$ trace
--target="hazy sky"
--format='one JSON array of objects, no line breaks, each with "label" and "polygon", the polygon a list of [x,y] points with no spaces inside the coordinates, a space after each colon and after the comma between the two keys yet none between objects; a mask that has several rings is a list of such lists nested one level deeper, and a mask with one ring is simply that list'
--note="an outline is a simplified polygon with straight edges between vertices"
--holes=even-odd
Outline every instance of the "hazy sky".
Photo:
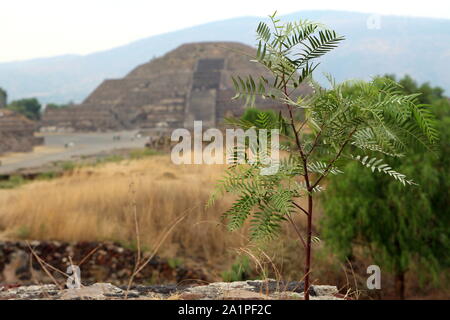
[{"label": "hazy sky", "polygon": [[63,54],[85,54],[118,46],[146,37],[213,21],[242,16],[266,16],[277,9],[280,14],[286,14],[302,10],[329,9],[373,13],[446,18],[450,19],[450,0],[409,1],[379,0],[364,1],[360,0],[322,0],[318,1],[286,0],[282,1],[266,0],[156,0],[2,0],[0,6],[0,37],[1,43],[0,62],[51,56]]}]

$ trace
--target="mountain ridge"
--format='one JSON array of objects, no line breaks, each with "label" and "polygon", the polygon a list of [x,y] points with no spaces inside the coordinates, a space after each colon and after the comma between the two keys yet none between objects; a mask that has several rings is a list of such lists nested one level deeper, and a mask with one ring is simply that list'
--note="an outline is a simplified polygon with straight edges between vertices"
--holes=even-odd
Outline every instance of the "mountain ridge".
[{"label": "mountain ridge", "polygon": [[[285,22],[302,18],[321,22],[345,36],[346,40],[341,46],[324,58],[320,71],[330,72],[339,81],[351,78],[361,78],[366,79],[377,74],[394,73],[400,76],[410,74],[420,82],[428,81],[450,91],[450,77],[446,76],[450,69],[450,20],[433,18],[393,16],[380,16],[381,29],[367,29],[367,19],[372,15],[362,13],[324,10],[295,12],[281,17]],[[105,79],[118,78],[122,77],[139,65],[164,54],[186,42],[229,41],[255,45],[255,30],[258,22],[265,18],[246,16],[203,24],[142,39],[114,48],[85,55],[76,55],[70,54],[52,57],[4,63],[0,63],[0,86],[8,91],[9,100],[25,97],[35,96],[43,102],[53,102],[62,103],[71,100],[79,103]]]}]

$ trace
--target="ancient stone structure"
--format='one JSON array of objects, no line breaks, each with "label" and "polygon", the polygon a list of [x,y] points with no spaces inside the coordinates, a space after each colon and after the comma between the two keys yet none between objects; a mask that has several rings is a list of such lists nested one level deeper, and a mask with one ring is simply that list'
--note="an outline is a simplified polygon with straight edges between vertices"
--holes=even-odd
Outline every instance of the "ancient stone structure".
[{"label": "ancient stone structure", "polygon": [[[256,77],[263,75],[268,77],[267,71],[256,63],[250,61],[249,55],[253,55],[255,49],[242,44],[229,42],[213,43],[196,43],[183,45],[161,57],[139,66],[122,79],[106,80],[80,105],[57,110],[47,110],[42,118],[41,131],[97,131],[139,128],[140,129],[166,129],[192,126],[194,120],[202,120],[204,127],[217,126],[225,116],[238,116],[243,113],[243,101],[231,101],[234,91],[230,75],[246,76],[250,74]],[[261,99],[257,101],[259,108],[279,108],[269,99]],[[309,93],[309,87],[301,87],[302,93]]]},{"label": "ancient stone structure", "polygon": [[32,151],[33,147],[43,143],[43,138],[35,137],[34,134],[37,126],[34,122],[19,114],[7,109],[0,109],[0,154],[7,152],[25,152]]}]

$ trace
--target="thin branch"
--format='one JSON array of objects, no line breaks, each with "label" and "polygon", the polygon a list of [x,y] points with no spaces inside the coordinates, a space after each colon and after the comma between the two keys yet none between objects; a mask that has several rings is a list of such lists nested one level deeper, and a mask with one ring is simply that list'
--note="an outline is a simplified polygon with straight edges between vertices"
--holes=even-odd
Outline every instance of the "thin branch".
[{"label": "thin branch", "polygon": [[296,225],[295,223],[290,216],[291,215],[287,215],[287,217],[289,221],[293,227],[304,248],[305,250],[307,247],[306,243],[300,231]]},{"label": "thin branch", "polygon": [[[63,288],[60,284],[51,273],[47,268],[46,265],[47,263],[40,258],[33,249],[28,241],[26,241],[26,243],[32,254],[36,259],[46,274],[50,277],[57,287],[61,290],[63,290]],[[49,267],[51,267],[57,271],[62,273],[65,274],[65,273],[49,265]]]},{"label": "thin branch", "polygon": [[92,256],[102,245],[103,244],[99,244],[98,246],[90,251],[77,265],[80,266],[89,259],[91,255]]},{"label": "thin branch", "polygon": [[[36,278],[36,275],[33,268],[33,255],[29,255],[29,264],[31,279],[35,284],[40,285],[42,286],[43,284]],[[48,292],[43,285],[42,289],[43,294],[49,299],[50,299],[50,296]]]},{"label": "thin branch", "polygon": [[308,216],[309,214],[305,209],[296,203],[294,202],[292,202],[294,205],[295,206],[302,211]]},{"label": "thin branch", "polygon": [[136,190],[134,189],[134,185],[133,181],[130,185],[130,191],[133,197],[132,202],[133,211],[135,227],[136,238],[137,248],[137,253],[134,270],[133,269],[132,275],[129,280],[129,282],[126,293],[125,294],[125,299],[129,298],[128,297],[129,289],[131,288],[132,282],[141,262],[141,249],[140,240],[139,223],[137,215],[137,211],[136,194],[135,196]]},{"label": "thin branch", "polygon": [[349,142],[354,133],[356,132],[357,128],[355,128],[349,135],[345,142],[343,143],[335,157],[328,165],[327,167],[314,184],[312,185],[312,189],[314,189],[320,182],[324,177],[328,175],[329,172],[332,168],[334,164],[339,158],[344,149]]},{"label": "thin branch", "polygon": [[133,214],[134,220],[136,237],[137,251],[136,263],[135,267],[137,268],[139,266],[141,259],[141,248],[140,231],[137,210],[136,191],[134,187],[134,183],[130,183],[130,191],[133,198],[132,199]]},{"label": "thin branch", "polygon": [[[309,183],[308,172],[306,161],[307,160],[303,151],[303,148],[300,140],[299,133],[300,129],[303,127],[306,122],[306,121],[303,123],[299,130],[296,129],[294,121],[294,117],[292,107],[289,103],[285,103],[286,107],[288,108],[290,120],[291,120],[291,124],[295,137],[296,144],[299,149],[300,154],[303,164],[304,174],[306,185],[308,190],[308,192],[310,187]],[[287,85],[284,74],[283,72],[282,77],[284,94],[288,97],[289,97],[287,91]]]},{"label": "thin branch", "polygon": [[311,148],[306,155],[306,158],[310,158],[309,157],[312,153],[318,144],[319,139],[324,129],[324,124],[323,124],[320,129],[320,130],[316,136],[314,140]]},{"label": "thin branch", "polygon": [[303,120],[303,122],[297,130],[297,133],[300,133],[301,129],[303,129],[303,128],[306,124],[307,123],[307,119],[306,118],[304,122]]},{"label": "thin branch", "polygon": [[128,294],[130,290],[135,277],[154,257],[161,246],[172,231],[179,223],[185,219],[186,215],[184,215],[175,221],[169,229],[165,232],[160,240],[151,254],[132,274],[129,280],[127,288],[125,295],[125,299],[127,299],[128,298]]}]

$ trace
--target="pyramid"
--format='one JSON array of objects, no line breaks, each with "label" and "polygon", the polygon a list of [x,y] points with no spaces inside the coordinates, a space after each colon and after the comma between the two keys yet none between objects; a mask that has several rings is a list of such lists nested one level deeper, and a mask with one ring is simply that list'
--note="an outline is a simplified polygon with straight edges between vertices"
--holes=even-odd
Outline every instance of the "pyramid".
[{"label": "pyramid", "polygon": [[[242,75],[240,76],[252,75],[256,78],[262,75],[270,79],[270,76],[264,68],[251,60],[255,53],[255,49],[243,44],[232,42],[205,42],[185,44],[166,54],[137,67],[122,79],[112,79],[103,81],[81,104],[59,110],[49,110],[45,112],[41,125],[41,131],[99,131],[133,129],[142,129],[191,127],[194,120],[202,120],[204,128],[218,126],[225,116],[239,116],[244,112],[243,102],[230,99],[235,95],[232,83],[231,76]],[[257,99],[257,107],[263,109],[277,109],[280,107],[269,99]],[[310,89],[306,86],[300,89],[300,94],[307,94]]]}]

